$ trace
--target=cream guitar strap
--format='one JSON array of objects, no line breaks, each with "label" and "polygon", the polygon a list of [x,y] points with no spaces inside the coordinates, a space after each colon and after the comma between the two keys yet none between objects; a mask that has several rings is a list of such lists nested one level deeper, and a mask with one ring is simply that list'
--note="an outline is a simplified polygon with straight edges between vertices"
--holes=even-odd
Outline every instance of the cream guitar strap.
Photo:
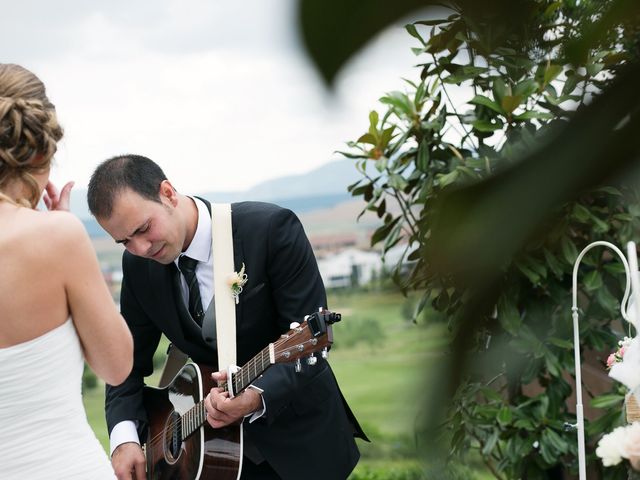
[{"label": "cream guitar strap", "polygon": [[236,359],[236,310],[235,300],[228,282],[228,278],[235,273],[232,230],[231,205],[226,203],[224,204],[212,204],[212,253],[213,257],[215,308],[218,358],[218,369],[223,370],[235,365]]},{"label": "cream guitar strap", "polygon": [[[235,371],[236,353],[236,331],[235,300],[227,280],[235,271],[234,262],[231,211],[231,204],[212,204],[212,247],[214,278],[215,317],[217,347],[218,353],[218,369]],[[172,380],[189,357],[173,345],[170,345],[167,358],[158,387],[164,387]],[[234,391],[229,389],[232,396]]]}]

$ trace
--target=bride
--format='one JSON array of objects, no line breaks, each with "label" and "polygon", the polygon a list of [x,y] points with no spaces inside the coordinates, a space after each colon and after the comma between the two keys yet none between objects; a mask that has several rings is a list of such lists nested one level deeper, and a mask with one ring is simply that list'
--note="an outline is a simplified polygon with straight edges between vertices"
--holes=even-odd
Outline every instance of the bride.
[{"label": "bride", "polygon": [[[55,210],[67,210],[71,183],[65,185],[60,194],[48,180],[51,161],[63,132],[56,118],[55,109],[46,96],[44,85],[33,73],[17,65],[0,64],[0,426],[0,476],[4,479],[115,479],[114,474],[106,455],[87,422],[81,396],[81,379],[85,359],[97,375],[109,384],[117,385],[126,378],[132,367],[132,341],[128,328],[118,312],[105,283],[89,238],[80,221],[68,212]],[[43,193],[48,212],[37,211],[35,207]]]}]

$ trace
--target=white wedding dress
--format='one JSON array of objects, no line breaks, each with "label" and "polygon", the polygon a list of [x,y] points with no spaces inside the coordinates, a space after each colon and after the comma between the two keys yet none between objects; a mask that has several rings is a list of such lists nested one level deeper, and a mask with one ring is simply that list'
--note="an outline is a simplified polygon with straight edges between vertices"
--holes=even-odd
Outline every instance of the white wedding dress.
[{"label": "white wedding dress", "polygon": [[88,423],[81,396],[81,384],[84,361],[79,339],[72,321],[68,320],[62,325],[35,339],[6,348],[0,348],[0,476],[3,480],[16,479],[24,480],[49,479],[108,480],[116,479],[109,461]]}]

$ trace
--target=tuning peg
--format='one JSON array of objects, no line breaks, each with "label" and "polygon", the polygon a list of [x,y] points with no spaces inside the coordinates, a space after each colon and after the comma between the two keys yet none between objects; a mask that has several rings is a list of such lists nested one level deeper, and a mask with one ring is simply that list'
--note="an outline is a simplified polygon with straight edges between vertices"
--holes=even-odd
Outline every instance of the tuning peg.
[{"label": "tuning peg", "polygon": [[289,327],[290,329],[294,329],[300,326],[300,324],[301,323],[293,321],[295,322],[291,322]]},{"label": "tuning peg", "polygon": [[328,352],[327,347],[326,347],[322,349],[321,353],[321,357],[324,359],[328,358]]},{"label": "tuning peg", "polygon": [[307,358],[307,364],[311,366],[316,365],[317,363],[317,359],[313,353]]},{"label": "tuning peg", "polygon": [[298,358],[295,363],[295,371],[296,373],[300,373],[302,369],[302,367],[300,359]]}]

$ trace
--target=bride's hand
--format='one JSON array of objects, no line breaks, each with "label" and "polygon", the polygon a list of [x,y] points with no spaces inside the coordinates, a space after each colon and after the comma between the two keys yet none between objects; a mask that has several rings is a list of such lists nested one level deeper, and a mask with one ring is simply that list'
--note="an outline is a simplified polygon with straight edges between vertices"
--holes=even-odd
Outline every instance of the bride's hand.
[{"label": "bride's hand", "polygon": [[56,186],[50,181],[46,185],[43,197],[43,201],[48,210],[69,211],[70,209],[70,194],[71,190],[74,185],[73,181],[66,183],[59,193]]}]

